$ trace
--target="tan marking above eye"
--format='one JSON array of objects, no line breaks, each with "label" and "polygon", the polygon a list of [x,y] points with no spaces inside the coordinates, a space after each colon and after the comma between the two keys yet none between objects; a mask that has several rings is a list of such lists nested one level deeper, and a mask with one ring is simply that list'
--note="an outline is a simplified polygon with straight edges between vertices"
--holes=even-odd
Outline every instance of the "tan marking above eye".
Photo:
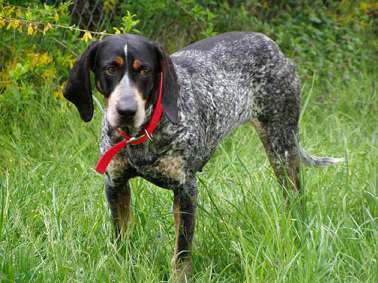
[{"label": "tan marking above eye", "polygon": [[142,62],[138,59],[135,59],[133,62],[132,66],[134,70],[138,71],[140,70],[142,66]]},{"label": "tan marking above eye", "polygon": [[120,66],[124,65],[125,62],[123,58],[119,56],[118,56],[114,58],[113,61],[116,65]]}]

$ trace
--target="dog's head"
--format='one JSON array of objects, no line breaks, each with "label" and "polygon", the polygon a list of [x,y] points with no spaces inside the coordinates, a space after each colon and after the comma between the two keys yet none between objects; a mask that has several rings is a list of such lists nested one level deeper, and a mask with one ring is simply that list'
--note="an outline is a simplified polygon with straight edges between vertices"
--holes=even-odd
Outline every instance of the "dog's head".
[{"label": "dog's head", "polygon": [[164,112],[171,122],[176,123],[178,119],[177,99],[179,93],[175,71],[169,56],[164,52],[160,46],[143,37],[129,34],[106,37],[104,40],[90,44],[84,52],[77,60],[69,76],[63,95],[76,106],[82,119],[88,123],[93,117],[93,106],[90,77],[90,70],[94,73],[97,89],[105,97],[106,118],[112,127],[128,129],[135,132],[146,122],[146,111],[150,105],[154,105],[157,98],[160,80],[160,73],[163,73],[163,94],[162,101]]}]

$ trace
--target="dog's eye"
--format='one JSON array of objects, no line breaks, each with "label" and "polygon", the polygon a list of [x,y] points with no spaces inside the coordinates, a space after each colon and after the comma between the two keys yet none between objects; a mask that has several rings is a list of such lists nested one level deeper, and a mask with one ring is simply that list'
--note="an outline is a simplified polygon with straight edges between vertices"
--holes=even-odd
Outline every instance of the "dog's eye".
[{"label": "dog's eye", "polygon": [[110,76],[114,75],[116,71],[116,68],[114,66],[110,66],[105,69],[105,74],[109,75]]},{"label": "dog's eye", "polygon": [[150,69],[149,68],[145,66],[141,66],[140,70],[139,71],[140,74],[142,75],[146,75],[150,73]]}]

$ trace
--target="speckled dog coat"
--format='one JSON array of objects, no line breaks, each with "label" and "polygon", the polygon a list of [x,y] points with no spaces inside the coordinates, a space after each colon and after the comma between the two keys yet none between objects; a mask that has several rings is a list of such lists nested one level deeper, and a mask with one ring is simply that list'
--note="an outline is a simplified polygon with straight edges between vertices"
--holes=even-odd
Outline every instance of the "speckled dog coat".
[{"label": "speckled dog coat", "polygon": [[[130,191],[128,180],[133,177],[139,176],[161,187],[173,190],[176,227],[176,235],[175,270],[187,275],[190,271],[191,243],[193,239],[196,190],[196,175],[208,161],[222,139],[240,125],[246,122],[253,123],[263,143],[272,166],[281,184],[299,189],[298,169],[301,160],[310,165],[326,165],[336,163],[341,160],[325,157],[315,157],[308,154],[298,145],[298,121],[300,113],[300,85],[293,63],[285,57],[276,44],[264,34],[247,32],[231,32],[194,43],[170,56],[170,63],[168,80],[173,80],[176,85],[177,109],[177,120],[173,122],[165,114],[153,135],[153,140],[139,145],[130,145],[115,156],[106,173],[106,183],[107,195],[118,235],[125,229],[130,201]],[[109,123],[107,113],[105,113],[102,125],[101,154],[122,138]],[[141,36],[127,35],[108,39],[109,44],[127,45],[127,52],[133,52],[131,46],[139,44],[156,45]],[[146,104],[145,114],[145,123],[150,119],[153,104]],[[66,97],[70,99],[70,92],[68,88]],[[131,55],[125,54],[126,62]]]}]

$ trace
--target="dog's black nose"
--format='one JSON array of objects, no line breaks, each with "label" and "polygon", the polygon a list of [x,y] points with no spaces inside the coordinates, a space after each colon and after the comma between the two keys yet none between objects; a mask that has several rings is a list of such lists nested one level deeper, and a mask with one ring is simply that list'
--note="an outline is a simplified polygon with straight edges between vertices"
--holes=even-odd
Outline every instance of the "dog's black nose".
[{"label": "dog's black nose", "polygon": [[132,98],[122,98],[124,99],[120,99],[117,105],[117,110],[120,115],[127,118],[130,118],[135,115],[135,114],[137,110],[137,105],[136,101]]}]

